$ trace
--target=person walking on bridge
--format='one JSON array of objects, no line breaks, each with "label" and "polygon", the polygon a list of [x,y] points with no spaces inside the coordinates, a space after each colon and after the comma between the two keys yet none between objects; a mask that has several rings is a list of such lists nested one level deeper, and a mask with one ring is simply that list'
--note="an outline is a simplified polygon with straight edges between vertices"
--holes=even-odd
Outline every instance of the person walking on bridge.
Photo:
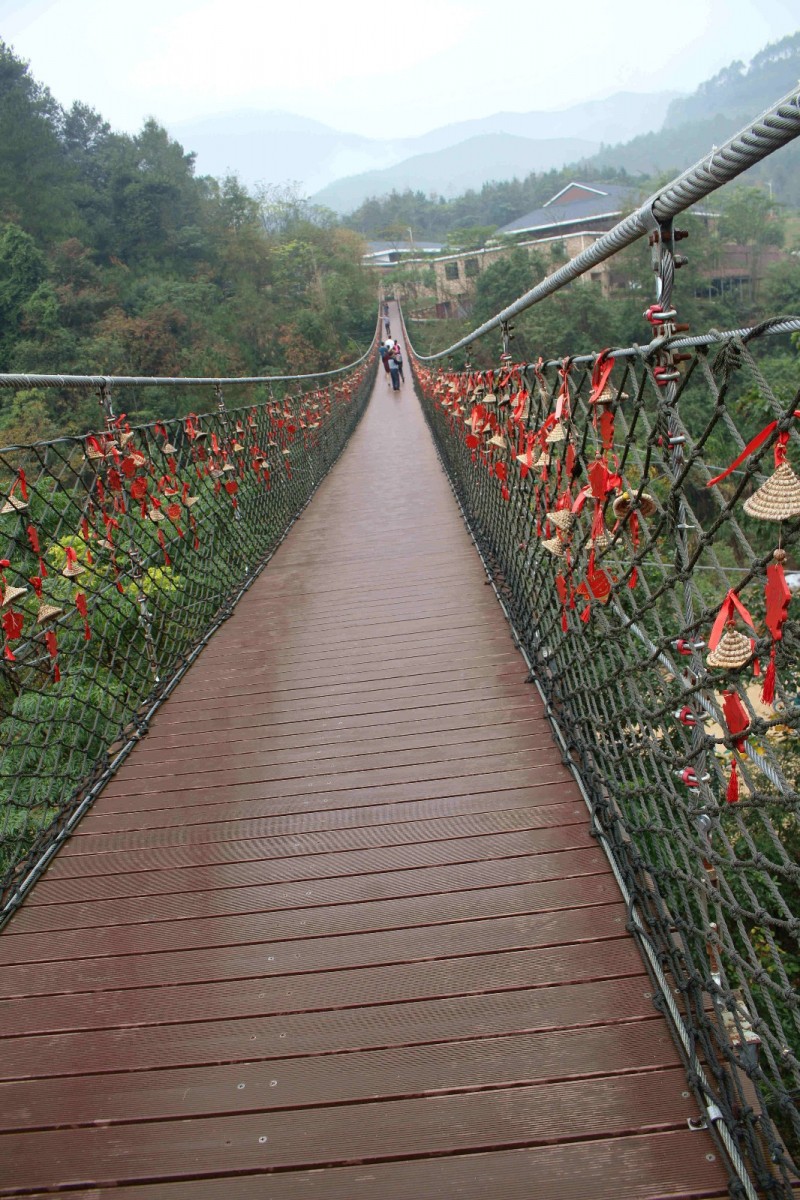
[{"label": "person walking on bridge", "polygon": [[397,365],[401,381],[405,382],[404,376],[402,352],[398,341],[396,339],[393,344],[392,357]]},{"label": "person walking on bridge", "polygon": [[393,346],[390,338],[380,346],[380,353],[381,359],[385,373],[387,386],[388,387],[391,381],[390,374],[390,362],[393,352]]},{"label": "person walking on bridge", "polygon": [[394,354],[393,350],[391,350],[388,359],[392,387],[394,391],[399,391],[400,387],[400,376],[401,378],[400,366]]}]

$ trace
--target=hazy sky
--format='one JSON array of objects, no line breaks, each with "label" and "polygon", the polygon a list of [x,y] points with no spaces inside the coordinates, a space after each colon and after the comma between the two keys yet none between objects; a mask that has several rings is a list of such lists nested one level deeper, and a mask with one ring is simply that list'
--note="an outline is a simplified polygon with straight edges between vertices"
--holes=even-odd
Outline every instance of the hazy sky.
[{"label": "hazy sky", "polygon": [[368,136],[411,136],[456,120],[508,110],[556,109],[618,91],[693,90],[699,82],[735,58],[747,59],[764,45],[800,27],[799,0],[674,0],[663,9],[640,0],[452,0],[407,0],[378,4],[371,0],[171,0],[0,0],[0,36],[31,63],[32,72],[66,106],[77,98],[95,107],[116,128],[134,132],[151,114],[167,125],[211,113],[246,108],[287,110]]}]

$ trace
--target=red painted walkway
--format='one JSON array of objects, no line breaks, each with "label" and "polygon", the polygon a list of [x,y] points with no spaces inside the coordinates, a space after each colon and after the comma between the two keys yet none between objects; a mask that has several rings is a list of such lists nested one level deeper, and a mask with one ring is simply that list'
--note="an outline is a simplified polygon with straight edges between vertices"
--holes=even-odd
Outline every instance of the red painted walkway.
[{"label": "red painted walkway", "polygon": [[0,939],[3,1042],[0,1059],[0,1194],[51,1194],[65,1187],[85,1196],[152,1199],[371,1200],[699,1197],[725,1196],[725,1176],[708,1136],[686,1128],[697,1113],[666,1026],[652,1006],[649,985],[607,863],[587,831],[588,819],[449,491],[410,385],[393,395],[380,374],[372,403],[344,456],[269,567],[195,665]]}]

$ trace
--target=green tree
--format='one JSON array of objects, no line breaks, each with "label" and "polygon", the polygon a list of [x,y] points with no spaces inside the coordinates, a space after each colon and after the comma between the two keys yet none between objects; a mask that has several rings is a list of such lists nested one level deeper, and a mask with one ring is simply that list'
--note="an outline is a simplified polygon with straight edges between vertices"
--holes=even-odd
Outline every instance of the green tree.
[{"label": "green tree", "polygon": [[44,279],[46,274],[44,257],[31,236],[15,224],[6,224],[0,231],[0,369],[7,370],[14,343],[19,333],[21,318],[25,306]]},{"label": "green tree", "polygon": [[478,277],[476,287],[476,298],[472,315],[475,323],[482,323],[510,304],[529,289],[545,275],[545,264],[538,254],[530,254],[526,248],[516,247],[506,255],[489,265]]}]

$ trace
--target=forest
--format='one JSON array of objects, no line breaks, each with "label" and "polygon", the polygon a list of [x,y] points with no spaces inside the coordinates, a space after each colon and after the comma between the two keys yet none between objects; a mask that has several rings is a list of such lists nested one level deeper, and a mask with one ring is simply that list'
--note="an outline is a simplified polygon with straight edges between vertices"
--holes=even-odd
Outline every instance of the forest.
[{"label": "forest", "polygon": [[[316,210],[287,187],[250,195],[234,176],[220,180],[195,175],[193,158],[153,119],[135,136],[114,132],[97,112],[77,102],[66,112],[9,47],[0,42],[0,372],[160,375],[242,375],[294,373],[338,367],[358,357],[369,344],[375,323],[374,285],[362,268],[363,240],[323,210]],[[0,408],[0,443],[19,443],[95,428],[99,422],[95,397],[31,390],[4,394]],[[141,402],[136,420],[172,417],[181,402],[172,391]]]}]

